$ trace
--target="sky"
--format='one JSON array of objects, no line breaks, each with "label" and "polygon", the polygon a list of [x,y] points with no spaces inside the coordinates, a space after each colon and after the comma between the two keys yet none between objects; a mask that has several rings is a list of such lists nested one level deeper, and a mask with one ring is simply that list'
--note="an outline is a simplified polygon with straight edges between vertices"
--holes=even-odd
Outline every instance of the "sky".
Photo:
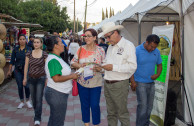
[{"label": "sky", "polygon": [[[110,7],[114,9],[114,14],[116,15],[117,12],[122,11],[130,4],[134,5],[139,1],[137,0],[87,0],[88,8],[87,7],[87,12],[86,21],[92,23],[101,22],[102,20],[102,7],[105,13],[106,12],[106,7],[109,15]],[[85,10],[86,0],[75,0],[75,10],[76,19],[77,21],[77,17],[79,21],[84,22],[84,18]],[[67,7],[67,12],[71,19],[73,20],[74,14],[74,0],[57,0],[59,5],[62,7]]]}]

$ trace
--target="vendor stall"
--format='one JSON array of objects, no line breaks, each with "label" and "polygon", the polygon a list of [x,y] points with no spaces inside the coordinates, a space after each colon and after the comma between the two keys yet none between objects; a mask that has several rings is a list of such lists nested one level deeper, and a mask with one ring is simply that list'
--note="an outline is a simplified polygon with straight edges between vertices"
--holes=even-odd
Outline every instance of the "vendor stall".
[{"label": "vendor stall", "polygon": [[[4,72],[3,73],[5,79],[7,78],[6,75],[8,70],[10,59],[11,61],[11,56],[13,48],[18,45],[18,35],[21,34],[21,33],[26,35],[26,39],[28,40],[30,35],[30,28],[28,27],[41,27],[39,28],[43,27],[39,24],[24,23],[21,21],[9,15],[4,14],[0,13],[0,38],[2,42],[2,44],[0,41],[0,45],[1,53],[5,58],[5,60],[6,62],[4,67],[0,69],[3,69]],[[2,70],[1,73],[2,75]],[[2,76],[1,78],[3,78]],[[3,81],[2,82],[3,84]]]}]

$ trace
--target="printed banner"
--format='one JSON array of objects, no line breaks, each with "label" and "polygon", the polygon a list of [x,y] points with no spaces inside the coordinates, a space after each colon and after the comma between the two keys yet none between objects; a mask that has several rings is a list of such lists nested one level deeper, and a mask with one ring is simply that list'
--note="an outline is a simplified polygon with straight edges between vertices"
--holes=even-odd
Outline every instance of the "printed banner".
[{"label": "printed banner", "polygon": [[[174,27],[174,25],[164,25],[166,26],[161,26],[153,27],[153,34],[157,34],[160,38],[160,42],[157,47],[160,51],[161,56],[162,60],[162,72],[160,76],[155,81],[155,95],[154,99],[153,108],[150,119],[151,122],[158,126],[163,126],[164,124],[165,111],[166,105],[166,101],[168,85],[169,74],[170,66],[171,53],[173,37]],[[155,70],[156,72],[157,70],[157,66]]]}]

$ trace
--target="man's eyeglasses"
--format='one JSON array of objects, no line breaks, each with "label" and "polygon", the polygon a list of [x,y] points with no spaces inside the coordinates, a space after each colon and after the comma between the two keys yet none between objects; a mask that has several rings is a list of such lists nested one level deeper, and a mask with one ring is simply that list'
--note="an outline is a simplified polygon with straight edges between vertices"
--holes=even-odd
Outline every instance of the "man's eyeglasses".
[{"label": "man's eyeglasses", "polygon": [[111,39],[109,38],[114,34],[114,30],[110,35],[105,37],[105,39],[109,39],[107,38]]},{"label": "man's eyeglasses", "polygon": [[87,36],[82,36],[85,38],[89,38],[94,36],[89,35]]}]

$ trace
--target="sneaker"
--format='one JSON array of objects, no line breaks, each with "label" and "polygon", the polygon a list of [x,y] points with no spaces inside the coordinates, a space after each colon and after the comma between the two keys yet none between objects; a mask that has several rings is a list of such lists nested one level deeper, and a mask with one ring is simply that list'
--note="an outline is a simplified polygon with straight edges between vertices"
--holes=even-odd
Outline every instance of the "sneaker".
[{"label": "sneaker", "polygon": [[17,108],[19,109],[23,108],[24,104],[22,101],[18,106]]},{"label": "sneaker", "polygon": [[34,126],[40,126],[40,121],[35,121],[34,124]]},{"label": "sneaker", "polygon": [[27,100],[26,104],[28,108],[32,108],[32,106],[29,100],[28,102]]}]

